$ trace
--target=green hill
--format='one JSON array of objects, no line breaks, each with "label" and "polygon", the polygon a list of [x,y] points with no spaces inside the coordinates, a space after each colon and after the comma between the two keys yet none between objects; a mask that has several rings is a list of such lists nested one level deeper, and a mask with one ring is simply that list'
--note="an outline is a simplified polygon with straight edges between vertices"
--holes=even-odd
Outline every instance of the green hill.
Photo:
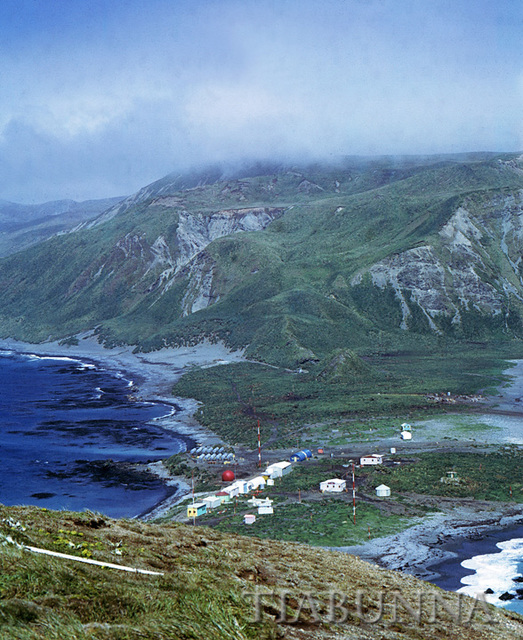
[{"label": "green hill", "polygon": [[0,261],[0,323],[3,335],[31,341],[68,337],[91,328],[108,344],[130,343],[143,350],[197,342],[205,337],[247,349],[246,356],[279,365],[294,367],[321,360],[338,349],[352,349],[361,354],[374,346],[378,335],[398,350],[418,339],[444,336],[458,340],[508,340],[522,336],[523,267],[521,261],[523,164],[514,154],[497,156],[485,154],[465,157],[349,159],[332,166],[284,167],[259,166],[228,176],[216,169],[188,176],[168,176],[111,208],[78,231],[57,237]]}]

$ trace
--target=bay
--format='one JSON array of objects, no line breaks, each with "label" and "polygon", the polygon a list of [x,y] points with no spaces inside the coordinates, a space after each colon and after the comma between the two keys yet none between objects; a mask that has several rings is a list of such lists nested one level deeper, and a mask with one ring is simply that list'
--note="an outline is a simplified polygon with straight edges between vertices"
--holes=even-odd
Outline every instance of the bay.
[{"label": "bay", "polygon": [[153,475],[135,472],[128,463],[141,463],[166,457],[186,449],[187,439],[161,428],[154,421],[177,409],[167,405],[137,401],[132,398],[133,384],[123,373],[107,371],[99,364],[70,358],[46,356],[0,351],[0,502],[7,505],[33,505],[54,509],[83,510],[87,509],[113,517],[134,517],[146,511],[173,492]]}]

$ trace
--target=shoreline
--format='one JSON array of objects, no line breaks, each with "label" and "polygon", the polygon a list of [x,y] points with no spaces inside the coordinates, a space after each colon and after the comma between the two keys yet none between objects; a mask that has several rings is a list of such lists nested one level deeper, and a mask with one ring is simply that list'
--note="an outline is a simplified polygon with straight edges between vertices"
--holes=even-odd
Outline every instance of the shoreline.
[{"label": "shoreline", "polygon": [[[129,390],[140,402],[150,402],[170,407],[171,411],[164,416],[154,419],[154,423],[164,429],[175,433],[185,440],[206,445],[222,445],[227,444],[216,434],[199,424],[193,416],[199,405],[196,400],[189,398],[179,398],[172,395],[171,390],[180,377],[194,366],[215,366],[243,360],[243,352],[230,350],[221,343],[212,344],[206,341],[192,347],[168,348],[148,353],[133,353],[134,346],[130,345],[108,349],[98,342],[92,333],[78,335],[79,345],[63,345],[56,341],[35,344],[9,339],[0,339],[0,350],[24,354],[53,357],[64,357],[92,362],[111,373],[123,375],[134,384]],[[191,491],[186,478],[171,476],[160,462],[141,466],[162,480],[167,488],[176,485],[178,489],[135,517],[145,519],[160,516]]]},{"label": "shoreline", "polygon": [[[154,420],[161,427],[204,445],[225,444],[216,434],[199,424],[194,417],[199,402],[189,398],[178,398],[171,395],[172,386],[192,366],[214,366],[244,360],[242,351],[232,352],[223,345],[204,342],[192,347],[168,348],[148,353],[133,353],[133,345],[108,349],[99,343],[93,333],[79,335],[79,345],[61,345],[56,342],[33,344],[10,339],[0,339],[0,349],[22,353],[83,359],[94,362],[112,372],[124,374],[138,387],[135,394],[140,401],[160,403],[172,408],[171,413]],[[483,502],[472,500],[440,502],[441,511],[428,514],[419,522],[400,532],[355,546],[333,548],[356,556],[388,569],[398,570],[429,581],[441,577],[436,567],[458,556],[451,548],[457,541],[474,539],[492,530],[507,530],[523,523],[523,504]],[[189,494],[191,489],[187,478],[171,476],[159,461],[145,465],[148,471],[161,479],[167,487],[178,488],[147,510],[134,517],[147,520],[160,517]],[[522,416],[523,405],[518,398],[523,383],[523,360],[517,360],[504,372],[513,379],[509,386],[500,388],[498,394],[490,399],[498,405],[493,407],[491,402],[485,412],[512,412]]]},{"label": "shoreline", "polygon": [[[443,570],[445,564],[460,557],[457,549],[463,542],[475,540],[494,532],[506,532],[508,539],[511,531],[523,525],[523,503],[497,503],[467,499],[459,501],[440,499],[439,504],[441,511],[429,513],[418,523],[398,533],[349,547],[338,547],[333,549],[352,554],[386,569],[398,570],[430,582],[444,579],[438,568]],[[517,416],[523,416],[523,403],[521,399],[523,392],[523,360],[510,360],[511,366],[503,372],[512,379],[509,385],[499,388],[497,394],[489,399],[489,406],[485,408],[485,413],[502,413]]]},{"label": "shoreline", "polygon": [[350,547],[337,547],[331,549],[351,554],[384,568],[402,572],[430,582],[437,581],[443,577],[437,568],[443,568],[444,563],[457,558],[459,554],[453,548],[468,540],[478,539],[494,531],[506,531],[508,535],[511,530],[523,525],[523,504],[505,503],[494,504],[487,502],[470,500],[468,504],[458,506],[442,505],[445,510],[428,514],[419,522],[400,532]]}]

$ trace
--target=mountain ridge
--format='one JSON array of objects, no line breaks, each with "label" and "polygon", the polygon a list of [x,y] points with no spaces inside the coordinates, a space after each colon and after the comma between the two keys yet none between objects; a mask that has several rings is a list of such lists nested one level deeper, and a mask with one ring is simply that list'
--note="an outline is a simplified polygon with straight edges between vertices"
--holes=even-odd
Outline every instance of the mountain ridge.
[{"label": "mountain ridge", "polygon": [[217,167],[185,177],[172,174],[142,189],[69,234],[45,242],[0,262],[0,295],[3,335],[39,341],[50,337],[63,339],[90,328],[109,344],[129,343],[143,350],[194,343],[202,339],[222,340],[230,346],[246,348],[249,357],[288,367],[319,360],[338,348],[369,349],[377,332],[385,332],[400,346],[406,336],[447,335],[455,339],[468,339],[476,333],[502,339],[522,338],[523,280],[520,271],[523,236],[523,164],[519,154],[482,154],[464,158],[346,159],[334,165],[278,166],[273,174],[259,175],[253,167],[231,174]]},{"label": "mountain ridge", "polygon": [[70,199],[53,201],[32,205],[14,203],[4,200],[0,200],[0,257],[9,255],[20,251],[60,233],[71,231],[88,220],[99,216],[102,212],[122,199],[117,197],[79,202]]}]

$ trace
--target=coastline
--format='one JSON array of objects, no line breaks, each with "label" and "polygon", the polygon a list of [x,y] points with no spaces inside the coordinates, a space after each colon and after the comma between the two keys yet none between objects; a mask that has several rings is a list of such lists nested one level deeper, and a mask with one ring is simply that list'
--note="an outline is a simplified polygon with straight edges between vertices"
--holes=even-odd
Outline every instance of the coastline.
[{"label": "coastline", "polygon": [[458,555],[453,548],[463,540],[478,539],[492,531],[508,531],[523,523],[523,504],[504,503],[495,505],[491,503],[471,500],[466,504],[456,506],[442,502],[441,511],[426,515],[420,522],[398,533],[366,542],[362,544],[348,547],[338,547],[333,549],[351,554],[387,569],[398,570],[430,582],[443,578],[439,570],[447,561],[455,559]]},{"label": "coastline", "polygon": [[[387,569],[398,570],[427,581],[439,583],[444,581],[445,563],[456,562],[460,555],[464,542],[478,540],[490,534],[510,538],[511,531],[523,525],[523,503],[495,503],[469,499],[454,501],[440,497],[437,504],[440,510],[426,515],[420,522],[398,533],[349,547],[341,547],[334,549],[352,554]],[[511,383],[498,389],[498,394],[489,399],[490,406],[486,413],[502,413],[523,417],[523,404],[520,399],[523,394],[523,360],[511,360],[511,366],[503,372],[512,378]],[[463,569],[463,575],[468,572]]]},{"label": "coastline", "polygon": [[[112,373],[121,375],[133,382],[132,393],[139,401],[162,404],[171,408],[171,412],[153,421],[163,429],[174,432],[185,439],[205,445],[221,445],[225,444],[219,436],[198,423],[193,416],[199,405],[194,399],[174,397],[170,392],[178,379],[193,366],[214,366],[243,360],[243,352],[230,350],[221,343],[212,344],[206,341],[192,347],[168,348],[148,353],[134,353],[132,345],[106,349],[92,333],[78,335],[79,345],[64,345],[55,341],[35,344],[9,339],[0,339],[0,350],[54,357],[64,357],[92,362]],[[147,519],[158,517],[191,491],[186,478],[171,476],[160,462],[146,465],[147,470],[161,479],[167,487],[178,487],[171,494],[136,517]]]},{"label": "coastline", "polygon": [[[142,401],[160,403],[172,408],[172,413],[154,420],[163,428],[205,445],[226,444],[216,434],[200,425],[193,416],[199,404],[191,398],[177,398],[171,395],[171,390],[176,381],[192,366],[213,366],[244,360],[242,351],[232,352],[223,345],[204,342],[192,347],[168,348],[148,353],[133,353],[133,345],[108,349],[98,343],[94,334],[79,335],[79,345],[62,345],[57,342],[34,344],[8,339],[0,340],[0,349],[39,355],[66,357],[95,362],[103,368],[131,379],[138,389],[132,393]],[[511,503],[490,503],[473,500],[451,501],[441,500],[437,503],[440,511],[428,514],[417,523],[400,532],[355,546],[334,548],[354,555],[388,569],[398,570],[429,581],[441,577],[436,567],[458,556],[452,548],[458,540],[474,539],[492,530],[507,530],[523,522],[523,505]],[[147,470],[160,478],[167,487],[178,487],[165,498],[137,517],[148,520],[160,517],[191,492],[187,478],[171,476],[161,462],[146,464]],[[507,375],[513,378],[513,382],[492,398],[498,405],[493,411],[513,411],[522,416],[523,408],[519,400],[520,389],[523,384],[523,361],[513,361],[517,364],[506,370]]]}]

